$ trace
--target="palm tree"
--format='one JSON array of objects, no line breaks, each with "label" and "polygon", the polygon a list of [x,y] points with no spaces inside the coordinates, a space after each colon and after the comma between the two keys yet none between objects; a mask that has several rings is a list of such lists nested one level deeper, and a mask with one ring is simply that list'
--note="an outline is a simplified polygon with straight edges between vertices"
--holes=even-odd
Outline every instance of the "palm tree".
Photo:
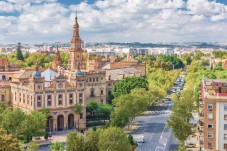
[{"label": "palm tree", "polygon": [[82,112],[82,105],[78,103],[74,105],[74,111],[78,116],[78,131],[79,129],[79,123],[80,115]]}]

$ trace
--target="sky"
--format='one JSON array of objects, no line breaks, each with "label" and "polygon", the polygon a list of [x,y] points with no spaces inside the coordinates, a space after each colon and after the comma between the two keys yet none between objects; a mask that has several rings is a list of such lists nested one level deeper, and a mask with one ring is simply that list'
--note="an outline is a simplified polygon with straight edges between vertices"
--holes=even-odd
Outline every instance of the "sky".
[{"label": "sky", "polygon": [[11,43],[30,43],[53,42],[70,42],[72,35],[72,31],[75,18],[77,12],[81,38],[86,42],[147,42],[151,43],[156,42],[227,42],[227,0],[0,0],[0,43],[4,44]]}]

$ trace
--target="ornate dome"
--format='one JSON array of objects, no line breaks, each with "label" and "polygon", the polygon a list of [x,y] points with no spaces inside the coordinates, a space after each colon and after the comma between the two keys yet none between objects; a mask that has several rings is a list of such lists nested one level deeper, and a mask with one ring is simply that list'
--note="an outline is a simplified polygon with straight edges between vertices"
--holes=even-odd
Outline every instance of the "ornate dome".
[{"label": "ornate dome", "polygon": [[36,72],[33,72],[32,76],[35,77],[41,77],[41,73],[38,71],[34,71]]},{"label": "ornate dome", "polygon": [[77,75],[83,75],[83,72],[80,70],[76,70],[75,73]]}]

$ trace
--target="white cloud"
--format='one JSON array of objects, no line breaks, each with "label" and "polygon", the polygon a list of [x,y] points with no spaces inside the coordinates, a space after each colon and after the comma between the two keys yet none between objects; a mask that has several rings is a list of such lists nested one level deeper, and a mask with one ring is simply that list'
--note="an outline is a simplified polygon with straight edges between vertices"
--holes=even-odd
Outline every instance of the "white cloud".
[{"label": "white cloud", "polygon": [[13,12],[21,10],[22,6],[21,5],[17,5],[3,1],[0,1],[0,6],[1,10],[0,8],[0,13],[3,12],[8,12],[6,13]]},{"label": "white cloud", "polygon": [[[172,41],[210,41],[227,40],[227,31],[225,29],[227,25],[227,6],[216,2],[217,1],[201,0],[189,0],[186,2],[183,0],[143,0],[143,2],[140,0],[98,0],[93,4],[89,4],[86,2],[82,2],[77,5],[65,6],[52,0],[7,0],[12,3],[7,3],[10,12],[19,10],[20,14],[18,17],[2,17],[0,23],[5,25],[0,28],[0,34],[3,35],[0,40],[10,41],[17,41],[22,39],[26,42],[53,41],[70,41],[72,34],[72,28],[76,12],[78,12],[78,19],[80,26],[82,39],[86,41],[139,41],[143,42]],[[30,2],[36,3],[35,5],[29,4]]]},{"label": "white cloud", "polygon": [[36,3],[49,2],[55,2],[58,0],[7,0],[8,2],[20,4],[32,3]]}]

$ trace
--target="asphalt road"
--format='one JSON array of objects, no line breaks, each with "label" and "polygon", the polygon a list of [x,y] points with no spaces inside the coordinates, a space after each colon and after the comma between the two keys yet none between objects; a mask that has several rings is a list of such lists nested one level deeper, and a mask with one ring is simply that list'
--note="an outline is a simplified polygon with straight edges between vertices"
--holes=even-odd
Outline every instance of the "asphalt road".
[{"label": "asphalt road", "polygon": [[[135,122],[138,123],[138,126],[131,134],[136,137],[139,136],[144,136],[144,139],[145,143],[139,143],[137,149],[136,147],[136,151],[177,151],[178,149],[178,143],[177,141],[172,134],[170,129],[166,126],[166,123],[169,118],[171,111],[172,105],[173,105],[171,100],[171,104],[165,104],[161,106],[154,108],[156,109],[155,114],[153,110],[150,114],[145,115],[137,117],[136,116]],[[180,83],[179,81],[178,86],[174,86],[173,89],[175,89],[180,88],[181,82]],[[172,92],[168,92],[168,96],[170,96]]]}]

